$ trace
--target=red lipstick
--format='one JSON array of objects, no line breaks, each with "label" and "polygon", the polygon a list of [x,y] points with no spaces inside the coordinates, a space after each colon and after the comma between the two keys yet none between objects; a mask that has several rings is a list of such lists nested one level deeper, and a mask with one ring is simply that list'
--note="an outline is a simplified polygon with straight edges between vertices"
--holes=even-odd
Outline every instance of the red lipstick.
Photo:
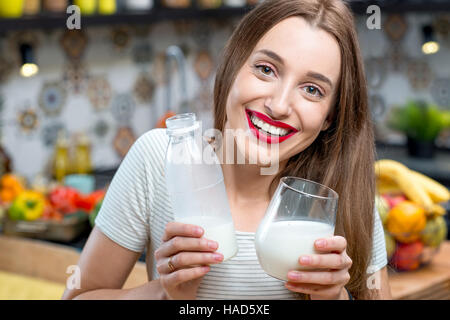
[{"label": "red lipstick", "polygon": [[[261,113],[252,110],[246,109],[246,114],[250,130],[258,139],[265,142],[270,144],[275,143],[280,143],[284,141],[294,135],[298,130],[291,126],[285,123],[278,121],[273,120]],[[285,129],[291,132],[284,136],[278,136],[267,134],[255,127],[251,121],[251,117],[252,115],[269,124],[273,126]]]}]

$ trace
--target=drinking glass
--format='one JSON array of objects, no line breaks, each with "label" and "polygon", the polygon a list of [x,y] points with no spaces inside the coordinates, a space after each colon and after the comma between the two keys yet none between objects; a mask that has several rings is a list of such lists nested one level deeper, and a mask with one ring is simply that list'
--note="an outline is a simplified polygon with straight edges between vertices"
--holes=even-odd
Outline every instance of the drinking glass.
[{"label": "drinking glass", "polygon": [[310,270],[310,268],[300,265],[297,260],[303,255],[317,254],[314,248],[314,242],[320,238],[326,238],[334,235],[336,215],[338,204],[338,194],[332,189],[317,182],[295,177],[282,177],[272,198],[265,215],[259,226],[255,235],[255,248],[260,265],[267,274],[278,279],[287,281],[287,275],[290,270]]}]

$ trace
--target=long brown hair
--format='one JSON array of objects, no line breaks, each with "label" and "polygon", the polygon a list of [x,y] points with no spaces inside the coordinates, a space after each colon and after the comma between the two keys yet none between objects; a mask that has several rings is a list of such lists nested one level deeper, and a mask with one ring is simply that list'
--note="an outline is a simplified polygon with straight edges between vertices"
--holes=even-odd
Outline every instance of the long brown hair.
[{"label": "long brown hair", "polygon": [[373,129],[369,112],[365,77],[360,50],[355,29],[353,16],[346,3],[340,0],[266,0],[255,7],[240,22],[225,47],[221,63],[217,71],[214,89],[214,127],[223,132],[226,121],[226,105],[229,92],[237,74],[262,36],[278,23],[287,18],[295,16],[302,17],[312,25],[322,29],[335,37],[340,47],[341,57],[341,74],[331,115],[332,124],[326,131],[322,131],[313,143],[302,152],[290,158],[285,168],[276,175],[271,186],[272,191],[282,176],[296,176],[316,181],[333,188],[339,195],[339,202],[335,234],[345,237],[347,241],[347,252],[353,262],[350,272],[351,279],[346,287],[357,298],[369,298],[378,292],[369,291],[367,287],[367,271],[371,257],[374,215],[375,182],[373,165],[375,157]]}]

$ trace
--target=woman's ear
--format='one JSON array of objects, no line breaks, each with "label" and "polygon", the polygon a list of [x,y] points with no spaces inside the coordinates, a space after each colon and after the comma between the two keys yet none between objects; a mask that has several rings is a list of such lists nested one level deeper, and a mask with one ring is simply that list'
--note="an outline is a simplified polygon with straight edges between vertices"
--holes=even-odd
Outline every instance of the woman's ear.
[{"label": "woman's ear", "polygon": [[331,120],[327,118],[324,122],[322,126],[322,127],[321,131],[325,131],[329,128],[331,124]]}]

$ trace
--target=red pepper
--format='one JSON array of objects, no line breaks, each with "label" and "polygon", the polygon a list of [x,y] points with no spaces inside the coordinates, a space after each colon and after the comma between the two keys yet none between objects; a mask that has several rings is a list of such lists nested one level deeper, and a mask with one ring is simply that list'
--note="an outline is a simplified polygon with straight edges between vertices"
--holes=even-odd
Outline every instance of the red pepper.
[{"label": "red pepper", "polygon": [[76,189],[69,187],[57,187],[51,191],[48,197],[50,202],[54,209],[64,214],[68,214],[77,211],[77,198],[79,197],[79,193]]},{"label": "red pepper", "polygon": [[97,190],[87,195],[79,194],[77,198],[76,204],[78,208],[87,212],[91,212],[95,207],[98,202],[103,198],[105,194],[105,190]]}]

